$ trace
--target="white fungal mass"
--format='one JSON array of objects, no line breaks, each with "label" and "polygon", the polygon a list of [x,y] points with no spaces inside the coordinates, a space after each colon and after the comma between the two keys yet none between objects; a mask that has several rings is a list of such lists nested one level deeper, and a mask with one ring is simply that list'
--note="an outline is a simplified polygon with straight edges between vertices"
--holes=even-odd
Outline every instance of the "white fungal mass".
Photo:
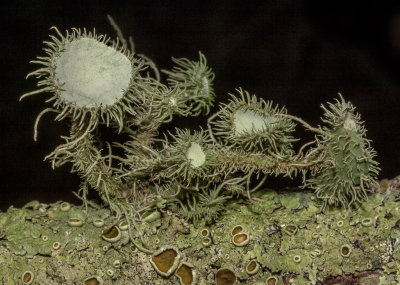
[{"label": "white fungal mass", "polygon": [[266,116],[262,114],[252,110],[248,109],[238,109],[234,114],[233,119],[234,129],[235,135],[242,135],[248,133],[258,132],[262,132],[267,129],[274,124],[278,122],[278,118],[271,116]]},{"label": "white fungal mass", "polygon": [[193,168],[199,167],[203,165],[205,163],[206,157],[201,147],[198,143],[192,142],[186,153],[186,156],[189,161],[190,159],[190,163]]},{"label": "white fungal mass", "polygon": [[124,55],[113,48],[94,39],[88,38],[82,38],[66,43],[64,49],[55,60],[55,75],[61,87],[60,96],[64,98],[67,102],[73,103],[80,107],[87,107],[87,108],[112,105],[122,98],[129,86],[132,73],[132,66],[130,60]]}]

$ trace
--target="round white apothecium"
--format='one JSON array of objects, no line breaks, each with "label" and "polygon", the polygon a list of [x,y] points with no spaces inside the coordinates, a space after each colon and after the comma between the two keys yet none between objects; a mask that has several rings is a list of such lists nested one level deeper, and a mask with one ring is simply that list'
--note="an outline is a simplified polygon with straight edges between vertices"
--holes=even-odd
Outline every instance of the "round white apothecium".
[{"label": "round white apothecium", "polygon": [[233,119],[235,135],[242,135],[247,133],[258,132],[262,132],[270,126],[274,125],[278,122],[278,118],[271,116],[266,116],[249,109],[239,109],[234,113],[234,117]]},{"label": "round white apothecium", "polygon": [[186,156],[189,161],[190,159],[190,165],[195,168],[198,167],[202,166],[205,162],[206,158],[206,156],[204,152],[199,144],[195,142],[191,142],[191,144],[187,151]]},{"label": "round white apothecium", "polygon": [[59,94],[63,99],[80,107],[84,107],[88,108],[113,105],[123,97],[130,84],[132,76],[132,64],[128,57],[115,49],[103,43],[91,38],[82,37],[66,43],[64,49],[55,60],[55,77],[62,88]]}]

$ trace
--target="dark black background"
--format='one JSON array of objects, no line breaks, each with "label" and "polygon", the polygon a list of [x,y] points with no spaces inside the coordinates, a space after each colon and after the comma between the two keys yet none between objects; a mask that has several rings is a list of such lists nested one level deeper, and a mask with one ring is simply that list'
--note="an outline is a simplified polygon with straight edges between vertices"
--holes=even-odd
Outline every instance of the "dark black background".
[{"label": "dark black background", "polygon": [[[35,79],[24,80],[25,75],[38,67],[27,63],[38,55],[43,55],[41,42],[48,39],[49,28],[56,25],[61,31],[73,27],[96,28],[96,32],[116,36],[106,18],[106,14],[111,14],[119,24],[125,34],[134,37],[137,52],[145,54],[153,59],[160,68],[171,68],[170,56],[196,58],[199,49],[205,54],[216,75],[215,88],[219,101],[227,102],[227,93],[240,86],[252,93],[285,106],[291,114],[299,116],[314,125],[318,124],[321,113],[320,104],[334,98],[339,91],[355,105],[365,121],[372,144],[377,151],[382,170],[380,178],[392,178],[400,173],[399,157],[400,151],[399,121],[400,93],[400,8],[395,1],[291,1],[287,0],[255,1],[75,1],[36,1],[11,1],[1,6],[0,53],[1,60],[0,111],[1,136],[0,145],[0,209],[5,210],[11,204],[19,206],[32,199],[48,202],[60,200],[76,201],[70,192],[77,189],[79,181],[75,174],[69,174],[69,166],[53,171],[48,163],[42,161],[45,155],[52,151],[60,141],[59,136],[68,133],[63,122],[54,122],[50,113],[40,121],[38,142],[33,142],[33,123],[38,113],[45,108],[45,94],[31,97],[18,104],[18,99],[21,94],[35,89]],[[182,127],[196,127],[205,122],[205,118],[188,120],[178,119],[176,125]]]}]

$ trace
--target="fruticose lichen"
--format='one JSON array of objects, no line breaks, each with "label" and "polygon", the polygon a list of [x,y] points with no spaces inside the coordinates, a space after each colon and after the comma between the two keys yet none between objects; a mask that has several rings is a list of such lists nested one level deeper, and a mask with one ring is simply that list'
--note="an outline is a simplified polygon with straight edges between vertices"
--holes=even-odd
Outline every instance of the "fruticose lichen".
[{"label": "fruticose lichen", "polygon": [[[38,90],[24,94],[21,98],[47,92],[52,95],[45,102],[53,104],[38,115],[34,125],[34,137],[36,141],[39,120],[47,112],[56,112],[56,120],[71,120],[70,134],[63,137],[65,141],[45,158],[56,168],[69,162],[83,180],[76,195],[84,201],[81,208],[62,201],[48,205],[33,200],[21,209],[10,207],[6,213],[0,213],[0,280],[5,284],[36,282],[40,284],[219,284],[353,284],[351,278],[360,284],[389,284],[399,282],[400,248],[399,183],[386,184],[381,189],[376,179],[379,168],[362,122],[353,105],[340,95],[336,102],[323,106],[322,126],[313,127],[298,117],[288,114],[286,109],[238,88],[229,101],[208,118],[206,128],[197,130],[179,129],[162,133],[160,127],[177,116],[210,115],[215,98],[213,87],[215,76],[201,52],[197,61],[183,58],[173,60],[176,66],[169,70],[160,70],[168,77],[164,79],[151,59],[136,53],[127,43],[115,23],[111,21],[121,38],[112,42],[108,37],[76,28],[61,34],[56,27],[44,49],[46,54],[31,62],[43,66],[28,75],[38,78]],[[278,193],[265,188],[264,183],[269,176],[281,175],[291,177],[301,174],[303,190]],[[99,127],[108,127],[127,135],[124,142],[104,142],[99,135]],[[314,139],[296,149],[294,133],[297,124],[314,133]],[[89,200],[87,194],[93,190],[97,191],[100,202]]]}]

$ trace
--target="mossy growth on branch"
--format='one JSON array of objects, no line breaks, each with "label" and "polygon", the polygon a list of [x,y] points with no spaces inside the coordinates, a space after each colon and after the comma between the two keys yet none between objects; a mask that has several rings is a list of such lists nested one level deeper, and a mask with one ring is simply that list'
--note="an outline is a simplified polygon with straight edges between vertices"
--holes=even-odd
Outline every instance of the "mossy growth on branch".
[{"label": "mossy growth on branch", "polygon": [[[327,206],[348,208],[358,206],[368,199],[368,192],[375,183],[379,168],[362,122],[354,107],[339,94],[339,99],[324,108],[323,126],[313,127],[300,118],[288,114],[286,109],[256,96],[240,88],[232,94],[229,102],[221,104],[217,112],[210,115],[206,127],[195,130],[177,129],[161,133],[160,127],[177,116],[191,117],[210,114],[215,100],[213,85],[215,76],[201,51],[197,60],[173,59],[175,66],[170,70],[159,70],[150,59],[135,52],[117,28],[119,39],[112,41],[106,36],[74,28],[62,34],[57,28],[52,28],[55,34],[45,43],[44,54],[31,62],[42,66],[28,75],[36,77],[39,89],[22,95],[21,99],[32,95],[50,94],[45,103],[52,104],[39,114],[34,125],[34,138],[36,139],[39,120],[47,111],[56,112],[55,120],[70,120],[70,133],[62,138],[66,140],[45,158],[56,168],[68,162],[83,181],[77,194],[87,207],[92,202],[87,199],[88,190],[96,190],[105,207],[114,213],[117,223],[125,222],[130,238],[138,250],[151,254],[142,235],[142,226],[148,213],[158,219],[161,211],[171,211],[195,224],[211,224],[217,219],[230,199],[242,198],[253,203],[252,194],[261,187],[269,176],[283,175],[289,177],[302,175],[304,186],[314,190],[323,210]],[[101,141],[98,129],[102,126],[113,128],[118,132],[127,134],[128,140],[116,142]],[[315,134],[315,139],[304,143],[297,151],[292,143],[301,139],[293,137],[296,124]]]}]

